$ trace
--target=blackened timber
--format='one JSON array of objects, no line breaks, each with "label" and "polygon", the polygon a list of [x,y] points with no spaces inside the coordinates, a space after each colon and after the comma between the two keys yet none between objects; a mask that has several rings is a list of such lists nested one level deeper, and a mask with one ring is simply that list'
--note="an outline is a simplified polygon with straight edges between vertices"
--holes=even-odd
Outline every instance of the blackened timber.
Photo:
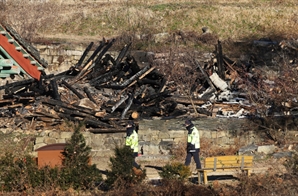
[{"label": "blackened timber", "polygon": [[62,100],[61,99],[60,95],[58,91],[58,86],[56,80],[51,80],[50,82],[52,89],[53,94],[52,92],[52,94],[54,99],[58,100]]},{"label": "blackened timber", "polygon": [[63,84],[76,95],[79,96],[77,97],[81,99],[86,98],[81,94],[74,88],[64,80],[62,80],[62,84]]},{"label": "blackened timber", "polygon": [[195,64],[200,70],[203,75],[211,88],[215,90],[216,89],[211,81],[209,77],[205,71],[201,66],[197,60],[194,60]]},{"label": "blackened timber", "polygon": [[116,60],[115,63],[116,66],[121,62],[124,57],[124,55],[125,57],[127,53],[129,48],[130,48],[131,44],[130,42],[127,46],[126,44],[125,46],[121,51]]},{"label": "blackened timber", "polygon": [[70,104],[60,101],[47,98],[43,98],[41,101],[46,104],[54,106],[59,106],[65,108],[74,110],[78,110],[78,111],[86,113],[86,114],[95,115],[96,112],[90,109],[80,106]]},{"label": "blackened timber", "polygon": [[99,63],[103,56],[113,44],[115,41],[115,39],[111,39],[113,40],[111,41],[107,44],[96,58],[92,66],[91,67],[91,68],[95,65]]},{"label": "blackened timber", "polygon": [[90,61],[94,61],[93,60],[103,47],[104,47],[105,43],[104,42],[100,42],[100,44],[89,58],[86,62],[85,64],[86,65],[82,67],[85,67]]},{"label": "blackened timber", "polygon": [[83,121],[85,124],[93,127],[98,127],[96,128],[101,127],[109,128],[113,127],[109,124],[101,121],[95,118],[91,117],[86,117],[80,118],[72,116],[71,115],[62,113],[58,113],[59,117],[61,118],[65,118],[71,121],[75,122],[79,121]]},{"label": "blackened timber", "polygon": [[111,113],[113,113],[123,102],[129,98],[129,96],[127,95],[125,96],[118,101],[112,108]]},{"label": "blackened timber", "polygon": [[133,56],[128,55],[126,59],[126,61],[130,66],[132,70],[133,73],[136,73],[140,71],[140,67],[138,66],[137,62]]},{"label": "blackened timber", "polygon": [[170,96],[168,91],[163,91],[165,92],[157,93],[153,94],[148,96],[145,98],[140,99],[141,104],[142,103],[146,103],[151,101],[152,100],[162,97],[164,98]]},{"label": "blackened timber", "polygon": [[74,66],[77,68],[81,66],[85,58],[91,49],[94,43],[95,42],[91,42],[88,46],[83,53],[83,54],[76,65]]},{"label": "blackened timber", "polygon": [[11,83],[6,83],[5,85],[1,86],[0,85],[0,90],[5,89],[12,87],[23,86],[24,86],[32,83],[36,80],[32,78],[31,79],[23,80],[24,81],[19,81]]},{"label": "blackened timber", "polygon": [[219,75],[221,79],[225,80],[225,71],[223,63],[223,60],[222,47],[221,43],[218,39],[217,50],[217,62]]},{"label": "blackened timber", "polygon": [[94,62],[91,60],[88,64],[84,66],[82,70],[72,79],[73,82],[72,83],[76,82],[81,79],[82,75],[84,76],[85,73],[92,64]]},{"label": "blackened timber", "polygon": [[145,78],[144,78],[140,80],[139,79],[138,84],[143,85],[147,84],[159,86],[161,85],[161,82],[157,80],[153,80]]},{"label": "blackened timber", "polygon": [[95,127],[112,127],[112,126],[97,119],[91,117],[87,117],[82,120],[86,123],[85,124]]},{"label": "blackened timber", "polygon": [[91,80],[90,83],[91,84],[95,86],[96,86],[109,81],[110,80],[112,80],[110,79],[120,71],[118,70],[113,70],[115,71],[111,71],[97,77]]},{"label": "blackened timber", "polygon": [[132,93],[129,97],[127,105],[121,115],[121,119],[125,119],[124,118],[127,112],[131,106],[133,102],[133,99],[134,97]]},{"label": "blackened timber", "polygon": [[[139,77],[138,80],[136,80],[135,80],[126,87],[127,88],[133,85],[137,82],[142,79],[146,76],[152,71],[156,68],[154,66],[152,67],[147,71]],[[126,89],[122,90],[123,91]],[[141,82],[140,84],[142,84]]]},{"label": "blackened timber", "polygon": [[126,132],[126,129],[124,128],[121,129],[117,128],[90,128],[85,130],[92,133],[98,133],[96,134],[105,133],[121,133]]},{"label": "blackened timber", "polygon": [[150,66],[148,65],[141,70],[135,74],[133,76],[122,83],[120,85],[121,87],[125,87],[127,86],[139,77],[144,73],[150,69]]},{"label": "blackened timber", "polygon": [[84,87],[84,91],[89,99],[96,104],[98,103],[96,101],[91,94],[90,89],[89,91],[88,87]]},{"label": "blackened timber", "polygon": [[158,91],[156,92],[160,93],[164,91],[167,80],[166,78],[163,78],[159,87]]}]

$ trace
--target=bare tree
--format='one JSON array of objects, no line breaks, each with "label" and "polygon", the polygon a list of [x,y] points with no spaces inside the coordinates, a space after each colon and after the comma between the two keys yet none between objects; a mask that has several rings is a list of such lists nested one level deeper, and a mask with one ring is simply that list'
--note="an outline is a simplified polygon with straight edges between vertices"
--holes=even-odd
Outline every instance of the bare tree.
[{"label": "bare tree", "polygon": [[201,84],[199,83],[200,73],[197,69],[194,60],[194,54],[186,50],[180,49],[175,47],[170,50],[167,60],[162,62],[160,66],[164,74],[168,77],[168,81],[173,82],[173,85],[176,89],[180,96],[186,96],[189,100],[193,108],[195,115],[199,115],[198,114],[196,107],[193,100],[197,91]]}]

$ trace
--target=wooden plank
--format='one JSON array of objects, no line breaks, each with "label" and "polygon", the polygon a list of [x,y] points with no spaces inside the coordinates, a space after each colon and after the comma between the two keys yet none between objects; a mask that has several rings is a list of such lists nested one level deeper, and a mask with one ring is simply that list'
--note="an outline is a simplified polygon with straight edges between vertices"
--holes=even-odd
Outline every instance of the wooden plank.
[{"label": "wooden plank", "polygon": [[[205,160],[205,168],[217,168],[215,169],[221,168],[240,167],[252,167],[253,157],[254,156],[220,156],[218,157],[207,157]],[[242,159],[243,157],[243,161],[242,163]],[[216,163],[215,161],[216,158]]]},{"label": "wooden plank", "polygon": [[222,161],[227,160],[241,160],[242,157],[244,157],[245,160],[253,160],[253,156],[249,156],[245,155],[245,156],[220,156],[212,157],[208,157],[204,160],[209,161],[213,161],[215,157],[216,158],[218,159],[216,160],[224,160]]}]

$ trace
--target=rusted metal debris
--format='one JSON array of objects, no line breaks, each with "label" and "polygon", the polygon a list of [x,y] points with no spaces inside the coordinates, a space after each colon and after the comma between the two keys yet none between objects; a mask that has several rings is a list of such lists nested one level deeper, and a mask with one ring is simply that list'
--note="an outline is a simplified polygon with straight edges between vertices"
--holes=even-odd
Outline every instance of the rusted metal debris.
[{"label": "rusted metal debris", "polygon": [[[39,81],[32,79],[15,82],[0,86],[0,90],[5,89],[4,97],[0,101],[0,117],[14,117],[17,124],[13,126],[26,127],[26,123],[32,125],[34,121],[34,129],[54,127],[65,121],[84,121],[88,131],[98,133],[117,132],[125,131],[124,126],[127,119],[156,117],[167,118],[187,115],[195,110],[202,116],[222,116],[239,117],[254,111],[249,104],[242,104],[245,100],[245,95],[237,94],[227,90],[227,82],[223,79],[228,79],[232,83],[236,80],[241,80],[241,73],[232,66],[236,63],[222,53],[220,42],[218,42],[218,54],[214,54],[220,66],[219,73],[208,74],[206,69],[211,66],[202,66],[199,61],[194,60],[199,74],[203,82],[196,84],[201,86],[197,92],[201,93],[191,98],[176,93],[177,89],[175,84],[171,81],[167,81],[167,77],[160,73],[153,63],[143,66],[139,66],[136,60],[129,52],[130,44],[124,46],[115,59],[108,51],[116,40],[107,41],[103,40],[90,56],[89,54],[94,43],[90,43],[76,65],[61,73],[42,76]],[[191,107],[192,103],[196,107]]]}]

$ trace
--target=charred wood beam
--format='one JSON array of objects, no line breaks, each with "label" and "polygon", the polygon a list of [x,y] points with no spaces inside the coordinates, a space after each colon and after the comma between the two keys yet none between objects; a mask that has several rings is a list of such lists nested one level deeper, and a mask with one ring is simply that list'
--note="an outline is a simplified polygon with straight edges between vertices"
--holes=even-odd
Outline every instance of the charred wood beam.
[{"label": "charred wood beam", "polygon": [[76,110],[80,112],[83,112],[90,115],[94,116],[96,112],[90,109],[83,107],[75,105],[70,104],[60,101],[47,98],[43,98],[41,101],[42,103],[47,104],[53,106],[59,106],[67,109]]},{"label": "charred wood beam", "polygon": [[[107,85],[107,87],[117,89],[124,89],[118,94],[121,94],[128,88],[132,86],[136,83],[138,82],[138,80],[142,79],[147,75],[153,70],[155,69],[155,67],[151,67],[148,71],[146,67],[144,69],[140,71],[136,74],[121,84],[120,85],[116,84],[113,84]],[[129,85],[127,87],[122,84],[125,83],[126,81]],[[142,72],[147,71],[144,73]],[[141,82],[140,86],[142,84]],[[149,67],[148,65],[147,67]],[[137,77],[134,77],[135,76]],[[137,78],[138,77],[140,78]]]},{"label": "charred wood beam", "polygon": [[83,54],[76,65],[75,64],[75,68],[77,68],[81,67],[82,64],[85,58],[91,49],[94,43],[95,42],[91,42],[88,46],[83,53]]},{"label": "charred wood beam", "polygon": [[8,83],[4,84],[6,85],[0,86],[0,90],[9,88],[11,87],[24,86],[28,85],[34,82],[36,80],[34,79],[26,79],[28,80],[19,81],[11,83],[6,82]]},{"label": "charred wood beam", "polygon": [[5,89],[5,93],[8,94],[16,94],[20,92],[24,92],[27,88],[27,86],[16,86],[18,87],[13,87]]},{"label": "charred wood beam", "polygon": [[127,73],[130,68],[130,66],[131,65],[127,64],[127,62],[122,62],[124,63],[118,64],[116,67],[115,65],[113,70],[116,68],[120,70],[117,74],[113,79],[114,82],[118,82],[125,77],[125,73]]},{"label": "charred wood beam", "polygon": [[141,70],[135,74],[133,76],[122,83],[120,85],[121,87],[125,87],[132,83],[133,82],[139,77],[143,75],[141,74],[147,73],[146,75],[148,74],[147,71],[149,70],[153,71],[152,70],[156,68],[154,67],[150,68],[150,66],[148,65]]},{"label": "charred wood beam", "polygon": [[84,66],[82,70],[72,79],[72,83],[74,83],[81,79],[81,76],[85,74],[85,73],[92,64],[94,62],[92,60],[85,66]]},{"label": "charred wood beam", "polygon": [[201,66],[197,60],[193,61],[195,62],[195,64],[200,70],[205,78],[209,85],[212,89],[216,90],[216,89],[213,84],[209,77],[205,71]]},{"label": "charred wood beam", "polygon": [[223,60],[222,47],[221,43],[218,39],[217,50],[217,60],[219,75],[221,79],[225,80],[225,71],[223,63]]},{"label": "charred wood beam", "polygon": [[52,94],[54,99],[58,100],[62,100],[61,99],[60,95],[58,91],[58,86],[56,80],[51,80],[50,82],[52,89],[53,93]]},{"label": "charred wood beam", "polygon": [[133,102],[134,95],[132,93],[129,97],[127,105],[121,115],[121,119],[125,119],[124,118],[127,112],[131,106]]},{"label": "charred wood beam", "polygon": [[160,86],[157,92],[160,93],[164,91],[166,85],[167,79],[165,78],[163,78],[161,82]]},{"label": "charred wood beam", "polygon": [[98,133],[96,134],[105,133],[121,133],[126,132],[126,129],[124,128],[121,129],[117,128],[93,128],[91,129],[86,129],[86,131],[93,133]]},{"label": "charred wood beam", "polygon": [[91,80],[90,79],[90,84],[94,86],[97,86],[103,83],[107,82],[112,79],[112,77],[118,73],[120,71],[118,70],[113,70],[115,71],[111,71],[97,77]]},{"label": "charred wood beam", "polygon": [[44,77],[45,76],[40,76],[40,81],[39,79],[37,87],[41,95],[42,94],[46,91],[46,89],[44,85],[43,86]]},{"label": "charred wood beam", "polygon": [[139,84],[142,85],[148,84],[153,85],[155,85],[159,87],[161,84],[161,82],[157,80],[153,80],[145,78],[142,79],[136,82]]},{"label": "charred wood beam", "polygon": [[104,54],[108,51],[110,47],[114,44],[115,40],[116,39],[112,39],[112,41],[111,41],[107,44],[96,58],[94,61],[94,62],[90,68],[91,68],[98,64],[102,58]]},{"label": "charred wood beam", "polygon": [[70,90],[79,98],[81,99],[86,98],[81,94],[74,88],[64,80],[62,80],[62,84],[63,84]]},{"label": "charred wood beam", "polygon": [[101,43],[100,41],[100,44],[89,58],[86,62],[84,67],[92,61],[95,61],[93,60],[103,47],[104,47],[105,43],[103,40]]},{"label": "charred wood beam", "polygon": [[130,97],[127,95],[122,98],[112,107],[111,112],[112,113],[126,100]]},{"label": "charred wood beam", "polygon": [[98,120],[98,119],[91,117],[80,118],[72,116],[68,114],[60,113],[58,113],[59,117],[64,118],[62,119],[67,119],[74,122],[82,121],[87,125],[94,127],[101,127],[110,128],[113,127],[109,124]]},{"label": "charred wood beam", "polygon": [[88,125],[96,127],[107,127],[105,128],[113,127],[109,124],[98,120],[98,119],[90,117],[87,117],[86,119],[85,117],[83,121]]},{"label": "charred wood beam", "polygon": [[3,95],[3,99],[17,99],[14,101],[19,101],[17,100],[21,97],[35,97],[35,92],[31,91],[33,92],[21,92],[17,94],[7,94]]},{"label": "charred wood beam", "polygon": [[44,88],[40,88],[37,86],[31,86],[33,87],[28,87],[30,88],[26,91],[31,91],[35,92],[35,96],[44,95],[46,93],[46,89],[43,87]]},{"label": "charred wood beam", "polygon": [[115,63],[116,66],[121,62],[124,57],[124,55],[125,57],[127,53],[129,48],[130,48],[131,44],[130,42],[127,46],[126,44],[125,46],[121,51],[116,60]]},{"label": "charred wood beam", "polygon": [[88,87],[84,87],[84,91],[89,99],[96,104],[98,103],[96,101],[91,94],[90,89],[89,91]]},{"label": "charred wood beam", "polygon": [[134,58],[134,57],[129,55],[128,57],[127,55],[126,61],[130,66],[132,70],[133,73],[136,73],[140,71],[140,67],[138,66],[137,62]]},{"label": "charred wood beam", "polygon": [[142,103],[146,103],[159,98],[164,98],[170,96],[168,91],[165,91],[161,93],[156,93],[148,96],[145,98],[140,99],[139,101]]}]

